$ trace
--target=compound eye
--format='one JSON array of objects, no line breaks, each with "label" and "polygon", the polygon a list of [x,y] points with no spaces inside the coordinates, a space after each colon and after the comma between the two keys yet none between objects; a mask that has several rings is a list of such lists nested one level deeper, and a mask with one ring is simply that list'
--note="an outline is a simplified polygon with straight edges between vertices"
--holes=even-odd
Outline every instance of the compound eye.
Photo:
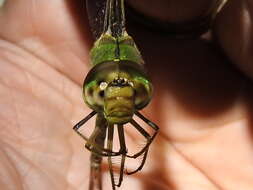
[{"label": "compound eye", "polygon": [[99,111],[103,109],[104,101],[104,91],[107,87],[108,86],[107,82],[103,81],[98,81],[94,80],[86,84],[85,82],[83,89],[83,94],[85,102],[87,103],[89,107],[90,107],[94,110]]},{"label": "compound eye", "polygon": [[136,78],[135,78],[133,83],[135,91],[135,105],[137,109],[141,109],[145,107],[150,101],[152,97],[152,85],[147,79],[140,77]]}]

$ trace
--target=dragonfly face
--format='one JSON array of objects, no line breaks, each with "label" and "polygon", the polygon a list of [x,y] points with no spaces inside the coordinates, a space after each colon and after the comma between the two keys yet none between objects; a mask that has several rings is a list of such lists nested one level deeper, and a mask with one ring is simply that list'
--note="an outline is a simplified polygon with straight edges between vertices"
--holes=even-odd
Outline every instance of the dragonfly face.
[{"label": "dragonfly face", "polygon": [[98,64],[89,72],[84,82],[83,91],[83,96],[85,101],[89,107],[98,112],[103,113],[108,122],[114,124],[123,124],[129,122],[132,118],[135,111],[141,109],[146,106],[149,102],[151,98],[152,92],[152,86],[147,76],[146,75],[142,65],[133,62],[127,61],[112,61]]},{"label": "dragonfly face", "polygon": [[130,121],[134,113],[135,108],[134,103],[135,93],[134,89],[131,85],[131,82],[127,81],[129,80],[125,78],[115,78],[109,85],[105,90],[104,105],[104,113],[106,120],[110,123],[118,124],[122,124],[126,123]]}]

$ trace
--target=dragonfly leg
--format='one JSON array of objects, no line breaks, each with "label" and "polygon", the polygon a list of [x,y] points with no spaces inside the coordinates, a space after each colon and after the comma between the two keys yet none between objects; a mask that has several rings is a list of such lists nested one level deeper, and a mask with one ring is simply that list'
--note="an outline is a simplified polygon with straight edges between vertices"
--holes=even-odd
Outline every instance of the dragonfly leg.
[{"label": "dragonfly leg", "polygon": [[76,124],[73,128],[73,130],[78,131],[79,128],[83,125],[97,113],[94,111],[93,111],[89,114],[83,119]]},{"label": "dragonfly leg", "polygon": [[[134,158],[140,157],[143,153],[144,154],[142,160],[142,161],[139,167],[133,171],[129,172],[127,171],[126,173],[129,175],[133,174],[141,170],[143,167],[145,163],[147,156],[150,144],[152,143],[152,139],[150,135],[136,122],[133,120],[129,122],[146,138],[148,142],[147,143],[143,148],[141,151],[136,154],[132,156],[127,155],[127,157]],[[153,136],[152,136],[153,138],[155,137]]]},{"label": "dragonfly leg", "polygon": [[139,167],[133,171],[129,172],[127,171],[126,173],[129,175],[131,175],[141,170],[143,167],[145,163],[147,156],[149,148],[148,150],[148,147],[144,153],[144,155],[141,163]]},{"label": "dragonfly leg", "polygon": [[93,111],[83,119],[76,124],[73,128],[74,131],[83,138],[87,142],[85,147],[89,150],[96,153],[101,156],[116,156],[121,155],[121,152],[115,152],[108,150],[93,142],[94,138],[99,134],[99,132],[96,127],[91,137],[92,138],[89,138],[82,134],[79,130],[87,121],[93,117],[96,113],[97,112]]},{"label": "dragonfly leg", "polygon": [[136,112],[136,115],[140,118],[146,123],[153,129],[155,130],[155,132],[151,137],[136,121],[132,120],[129,122],[147,139],[147,141],[146,145],[142,148],[142,150],[137,153],[133,155],[127,155],[127,157],[132,158],[136,158],[143,154],[149,147],[151,143],[152,143],[158,132],[159,128],[158,126],[146,118],[138,112]]},{"label": "dragonfly leg", "polygon": [[[97,154],[100,156],[105,156],[103,157],[112,156],[117,156],[121,154],[120,150],[119,152],[114,152],[104,148],[100,145],[95,142],[95,139],[99,136],[100,136],[102,131],[96,126],[91,136],[87,139],[87,143],[85,144],[85,148],[89,149],[88,150]],[[83,137],[85,135],[79,134],[80,135]],[[86,136],[85,138],[87,138]]]},{"label": "dragonfly leg", "polygon": [[[108,128],[108,132],[107,147],[110,151],[112,151],[113,145],[113,136],[114,130],[113,125],[109,125]],[[110,174],[111,178],[112,188],[113,190],[117,189],[114,187],[116,186],[114,177],[113,168],[112,160],[111,156],[108,156],[108,161]]]},{"label": "dragonfly leg", "polygon": [[145,117],[139,112],[136,112],[135,114],[146,123],[152,128],[156,131],[156,134],[158,132],[159,128],[157,125]]},{"label": "dragonfly leg", "polygon": [[120,174],[119,180],[117,185],[115,186],[120,187],[123,179],[124,171],[125,160],[127,151],[125,141],[125,139],[123,125],[119,125],[117,126],[118,128],[118,132],[120,144],[120,150],[123,152],[121,156]]},{"label": "dragonfly leg", "polygon": [[127,155],[127,157],[132,158],[136,158],[143,154],[149,147],[153,140],[156,134],[155,134],[151,137],[136,121],[132,120],[130,122],[137,130],[141,134],[146,138],[147,142],[145,146],[137,153],[133,155]]}]

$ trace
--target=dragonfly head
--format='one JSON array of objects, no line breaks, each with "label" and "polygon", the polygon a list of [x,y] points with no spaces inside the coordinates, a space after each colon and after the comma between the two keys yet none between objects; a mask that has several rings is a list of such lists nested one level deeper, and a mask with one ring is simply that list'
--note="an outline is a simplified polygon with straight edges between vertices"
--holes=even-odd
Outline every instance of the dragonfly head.
[{"label": "dragonfly head", "polygon": [[87,103],[89,107],[98,112],[103,113],[105,117],[109,123],[118,124],[123,124],[129,122],[132,118],[135,111],[144,108],[149,102],[151,98],[152,92],[152,85],[149,80],[145,73],[142,66],[136,63],[129,62],[125,61],[119,62],[107,62],[98,64],[92,68],[92,69],[88,74],[84,82],[83,90],[83,94],[85,102]]}]

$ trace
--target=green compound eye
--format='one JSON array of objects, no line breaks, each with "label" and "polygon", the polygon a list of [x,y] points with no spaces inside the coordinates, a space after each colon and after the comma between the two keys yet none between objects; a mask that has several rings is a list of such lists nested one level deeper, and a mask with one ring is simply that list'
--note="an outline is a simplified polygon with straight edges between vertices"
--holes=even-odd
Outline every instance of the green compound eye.
[{"label": "green compound eye", "polygon": [[148,104],[151,99],[152,95],[152,85],[149,80],[142,65],[130,62],[131,61],[114,61],[110,62],[106,62],[96,65],[88,74],[84,82],[83,89],[83,96],[85,101],[89,107],[98,112],[102,112],[104,108],[105,91],[108,86],[113,85],[115,79],[121,78],[123,80],[127,81],[127,85],[131,86],[135,92],[133,96],[134,101],[134,105],[133,110],[138,110],[144,108]]},{"label": "green compound eye", "polygon": [[136,93],[135,96],[135,105],[136,109],[140,110],[141,109],[145,107],[150,101],[152,97],[153,88],[152,87],[152,83],[151,85],[150,81],[143,77],[139,76],[133,79],[134,88]]},{"label": "green compound eye", "polygon": [[83,91],[84,99],[88,106],[97,111],[101,111],[103,107],[104,103],[104,91],[107,85],[107,83],[103,81],[92,80],[87,83],[84,84]]}]

